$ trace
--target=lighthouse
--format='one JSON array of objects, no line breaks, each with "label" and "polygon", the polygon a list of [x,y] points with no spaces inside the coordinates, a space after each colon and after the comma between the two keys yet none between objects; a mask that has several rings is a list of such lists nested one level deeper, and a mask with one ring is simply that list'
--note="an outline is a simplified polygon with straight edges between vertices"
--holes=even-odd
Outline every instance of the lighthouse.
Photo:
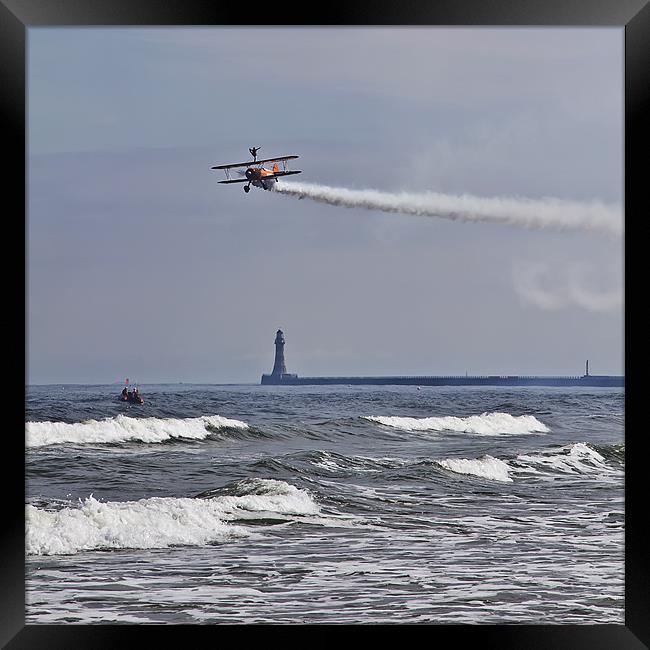
[{"label": "lighthouse", "polygon": [[286,373],[286,368],[284,356],[284,348],[285,342],[284,335],[281,329],[278,329],[276,333],[275,342],[275,361],[271,376],[279,378]]},{"label": "lighthouse", "polygon": [[284,350],[285,340],[283,331],[278,328],[274,342],[275,346],[275,357],[273,369],[271,374],[262,374],[262,384],[277,384],[286,383],[286,380],[289,380],[297,378],[297,374],[291,374],[287,373],[284,355]]}]

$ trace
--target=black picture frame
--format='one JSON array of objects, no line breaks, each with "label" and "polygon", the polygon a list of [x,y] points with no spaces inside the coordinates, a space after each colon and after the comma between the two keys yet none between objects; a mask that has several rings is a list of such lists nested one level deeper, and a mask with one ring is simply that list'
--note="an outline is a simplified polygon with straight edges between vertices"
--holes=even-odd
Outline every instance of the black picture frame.
[{"label": "black picture frame", "polygon": [[[641,201],[642,176],[650,145],[646,124],[650,110],[650,7],[647,0],[445,0],[423,3],[403,2],[291,3],[227,3],[199,0],[0,0],[0,85],[6,170],[4,186],[5,203],[23,207],[26,221],[26,57],[27,29],[38,26],[211,25],[338,25],[561,26],[618,26],[625,30],[625,278],[632,278],[639,256],[632,252],[643,238],[638,225],[649,218],[646,203]],[[533,649],[631,649],[650,647],[650,571],[650,542],[643,523],[647,513],[644,467],[647,461],[643,428],[633,430],[629,425],[638,409],[639,358],[631,352],[640,350],[626,302],[625,337],[626,478],[625,483],[625,625],[537,625],[455,625],[433,626],[434,639],[449,635],[456,647],[464,646]],[[160,634],[165,643],[188,645],[200,634],[215,643],[223,642],[223,626],[213,626],[90,625],[25,625],[25,501],[14,473],[3,493],[3,523],[0,535],[0,574],[2,578],[0,617],[0,644],[7,648],[108,648],[153,645],[152,636]],[[4,449],[5,468],[24,469],[24,444],[17,432],[24,423],[8,421]],[[15,307],[10,320],[26,342],[26,283],[12,282],[6,288]],[[254,626],[238,626],[237,635],[264,627],[264,632],[291,636],[295,631],[313,632],[312,626]],[[363,626],[363,633],[381,627],[380,634],[412,634],[411,626],[383,626]],[[26,377],[26,350],[18,355],[10,376]],[[327,631],[356,642],[348,629],[327,625]],[[26,228],[16,231],[27,257]]]}]

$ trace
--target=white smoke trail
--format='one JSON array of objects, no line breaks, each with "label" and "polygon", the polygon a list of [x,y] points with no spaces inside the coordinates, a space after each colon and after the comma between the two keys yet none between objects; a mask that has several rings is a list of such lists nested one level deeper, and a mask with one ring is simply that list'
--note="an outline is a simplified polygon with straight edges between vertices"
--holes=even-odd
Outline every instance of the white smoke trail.
[{"label": "white smoke trail", "polygon": [[452,195],[432,192],[422,193],[391,193],[374,190],[354,190],[307,183],[286,183],[278,180],[274,190],[283,194],[338,206],[422,216],[428,216],[460,221],[492,223],[531,229],[582,230],[606,233],[612,235],[621,236],[623,232],[622,209],[618,206],[605,204],[599,201],[581,202],[551,198],[533,199],[509,197],[480,197],[469,195]]}]

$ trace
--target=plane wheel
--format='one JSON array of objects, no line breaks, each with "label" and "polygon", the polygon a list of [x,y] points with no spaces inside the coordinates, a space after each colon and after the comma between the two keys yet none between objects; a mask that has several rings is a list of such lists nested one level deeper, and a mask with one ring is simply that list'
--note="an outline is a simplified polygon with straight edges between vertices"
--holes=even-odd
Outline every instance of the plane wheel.
[{"label": "plane wheel", "polygon": [[250,187],[246,186],[242,189],[244,189],[244,192],[248,193],[250,191]]}]

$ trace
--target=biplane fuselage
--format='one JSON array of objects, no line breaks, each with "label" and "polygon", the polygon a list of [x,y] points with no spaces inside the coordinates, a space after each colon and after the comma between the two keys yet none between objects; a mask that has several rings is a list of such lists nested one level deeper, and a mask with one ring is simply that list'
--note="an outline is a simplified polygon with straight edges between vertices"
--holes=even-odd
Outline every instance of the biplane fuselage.
[{"label": "biplane fuselage", "polygon": [[[251,185],[267,190],[271,190],[279,177],[301,173],[302,172],[297,170],[293,171],[287,171],[287,161],[299,157],[296,155],[292,155],[260,160],[256,160],[243,163],[234,163],[212,167],[212,169],[223,169],[226,175],[226,180],[218,181],[223,184],[238,183],[247,183],[244,188],[245,193],[249,191]],[[235,179],[230,179],[230,170],[234,168],[240,168],[239,173],[245,178]],[[273,163],[272,169],[266,169],[262,163]],[[278,167],[278,161],[282,162],[282,171]],[[244,167],[246,171],[241,171]]]},{"label": "biplane fuselage", "polygon": [[256,187],[260,187],[266,190],[272,189],[274,183],[277,182],[278,166],[276,162],[271,170],[266,170],[263,166],[246,168],[245,175],[252,185]]}]

